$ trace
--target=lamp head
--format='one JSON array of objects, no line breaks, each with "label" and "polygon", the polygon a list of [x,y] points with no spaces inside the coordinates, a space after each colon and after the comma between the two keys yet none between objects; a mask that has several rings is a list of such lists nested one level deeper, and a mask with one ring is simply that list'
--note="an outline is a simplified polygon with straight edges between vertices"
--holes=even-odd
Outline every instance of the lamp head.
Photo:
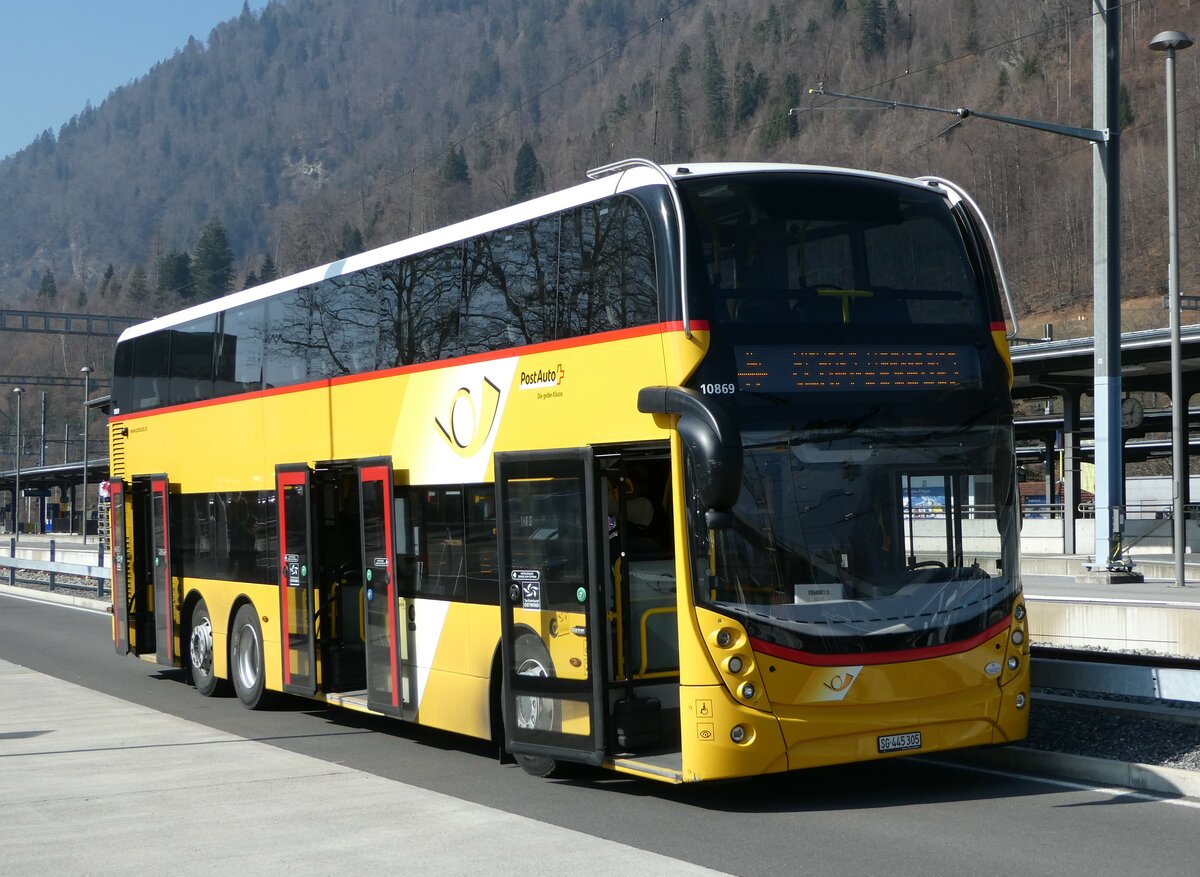
[{"label": "lamp head", "polygon": [[1181,50],[1193,46],[1193,40],[1185,33],[1178,31],[1165,31],[1158,34],[1149,44],[1149,48],[1156,51]]},{"label": "lamp head", "polygon": [[17,387],[13,389],[13,393],[19,398],[25,392],[24,388]]}]

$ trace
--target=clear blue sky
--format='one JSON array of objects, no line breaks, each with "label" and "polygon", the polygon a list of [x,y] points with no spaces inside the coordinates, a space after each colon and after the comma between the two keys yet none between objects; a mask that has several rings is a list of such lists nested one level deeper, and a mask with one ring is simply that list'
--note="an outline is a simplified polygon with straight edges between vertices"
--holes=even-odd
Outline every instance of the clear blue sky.
[{"label": "clear blue sky", "polygon": [[[244,0],[4,0],[0,5],[0,160],[25,147],[48,128],[55,132],[90,101],[96,107],[116,88],[144,75],[156,62],[170,58],[192,36],[204,44],[214,25],[240,15]],[[259,12],[267,0],[249,0],[251,11]]]}]

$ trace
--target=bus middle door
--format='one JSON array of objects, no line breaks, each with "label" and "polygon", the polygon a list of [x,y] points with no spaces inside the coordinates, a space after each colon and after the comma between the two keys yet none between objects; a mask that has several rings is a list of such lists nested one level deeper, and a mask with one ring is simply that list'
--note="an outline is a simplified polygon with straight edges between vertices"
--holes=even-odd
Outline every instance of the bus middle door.
[{"label": "bus middle door", "polygon": [[306,464],[277,465],[276,478],[279,549],[283,662],[283,689],[287,692],[303,695],[314,695],[317,685],[315,659],[314,578],[316,574],[312,545],[312,501],[313,495],[311,471]]},{"label": "bus middle door", "polygon": [[401,670],[400,625],[406,622],[400,616],[396,576],[396,551],[394,482],[390,457],[358,462],[363,570],[362,596],[364,608],[364,620],[367,696],[368,707],[392,715],[402,715],[405,703]]}]

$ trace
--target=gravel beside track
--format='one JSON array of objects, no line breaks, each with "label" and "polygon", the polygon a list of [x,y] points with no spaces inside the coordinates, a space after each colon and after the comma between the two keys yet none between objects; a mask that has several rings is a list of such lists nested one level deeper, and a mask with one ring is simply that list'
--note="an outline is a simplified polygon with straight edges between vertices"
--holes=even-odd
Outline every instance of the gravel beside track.
[{"label": "gravel beside track", "polygon": [[[1019,745],[1034,749],[1194,771],[1200,771],[1200,725],[1089,709],[1082,709],[1038,702],[1036,689],[1032,697],[1029,737]],[[1194,714],[1200,714],[1200,710],[1187,710]]]}]

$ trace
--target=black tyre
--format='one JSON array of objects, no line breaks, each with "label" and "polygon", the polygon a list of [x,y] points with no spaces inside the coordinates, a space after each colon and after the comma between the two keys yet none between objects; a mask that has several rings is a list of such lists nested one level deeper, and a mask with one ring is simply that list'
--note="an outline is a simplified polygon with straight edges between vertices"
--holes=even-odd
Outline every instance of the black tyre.
[{"label": "black tyre", "polygon": [[[534,730],[555,731],[561,728],[561,717],[555,700],[543,697],[517,696],[514,722],[517,728],[526,731]],[[517,638],[513,653],[518,675],[548,678],[555,675],[550,655],[539,637],[527,634]],[[552,777],[560,774],[562,767],[555,758],[513,752],[514,759],[529,774],[539,777]]]},{"label": "black tyre", "polygon": [[198,693],[206,697],[216,695],[223,687],[213,668],[213,626],[210,613],[205,602],[202,598],[195,605],[190,618],[189,649],[189,667],[191,679]]},{"label": "black tyre", "polygon": [[264,706],[265,682],[263,639],[260,623],[253,605],[245,604],[236,613],[229,645],[230,673],[237,696],[244,706],[250,709],[256,709]]}]

